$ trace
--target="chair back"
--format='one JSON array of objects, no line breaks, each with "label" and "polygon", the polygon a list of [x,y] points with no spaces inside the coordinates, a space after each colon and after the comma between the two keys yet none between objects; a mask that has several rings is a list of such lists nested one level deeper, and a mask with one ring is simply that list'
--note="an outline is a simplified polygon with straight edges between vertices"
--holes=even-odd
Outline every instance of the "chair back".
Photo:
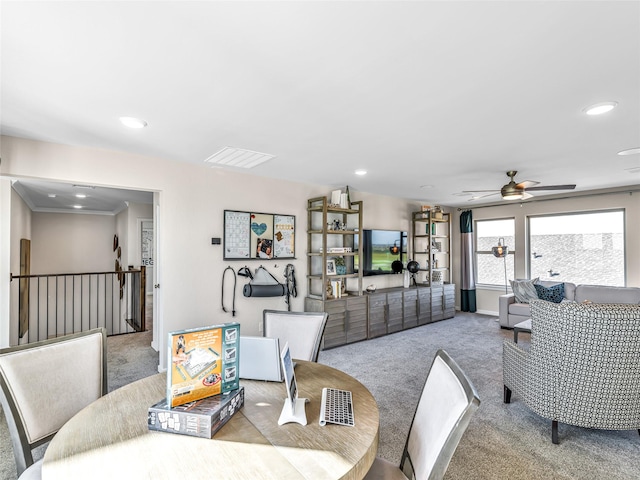
[{"label": "chair back", "polygon": [[263,315],[263,327],[264,337],[279,338],[281,349],[288,342],[292,358],[309,361],[317,362],[321,341],[326,325],[328,314],[324,312],[292,312],[286,311],[264,310]]},{"label": "chair back", "polygon": [[416,409],[400,464],[407,477],[422,480],[443,478],[452,456],[473,414],[479,406],[480,400],[473,385],[457,364],[444,350],[440,349],[435,355]]},{"label": "chair back", "polygon": [[0,350],[0,397],[7,421],[15,455],[18,476],[33,463],[32,449],[50,440],[53,436],[69,419],[86,406],[107,392],[106,333],[104,327],[84,332]]},{"label": "chair back", "polygon": [[640,429],[640,325],[640,304],[553,303],[540,300],[531,301],[532,332],[528,366],[525,376],[527,386],[524,390],[524,400],[535,412],[546,418],[581,427],[615,430]]}]

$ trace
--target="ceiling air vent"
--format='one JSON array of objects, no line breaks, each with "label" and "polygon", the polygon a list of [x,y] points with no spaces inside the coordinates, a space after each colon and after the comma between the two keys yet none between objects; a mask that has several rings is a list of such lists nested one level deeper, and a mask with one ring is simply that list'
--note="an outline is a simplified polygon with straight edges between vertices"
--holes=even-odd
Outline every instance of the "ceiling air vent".
[{"label": "ceiling air vent", "polygon": [[205,160],[205,162],[215,165],[236,167],[250,169],[275,157],[275,155],[267,154],[248,150],[230,147],[225,147]]}]

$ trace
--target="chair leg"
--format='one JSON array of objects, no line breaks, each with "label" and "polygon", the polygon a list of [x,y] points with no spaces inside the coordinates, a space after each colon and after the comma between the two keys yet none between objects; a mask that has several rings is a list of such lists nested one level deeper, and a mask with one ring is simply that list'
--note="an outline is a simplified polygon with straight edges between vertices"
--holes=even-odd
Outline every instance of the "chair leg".
[{"label": "chair leg", "polygon": [[503,402],[506,403],[510,403],[511,397],[511,390],[505,385],[503,385],[504,389],[503,394]]},{"label": "chair leg", "polygon": [[552,424],[552,443],[555,444],[559,444],[558,435],[558,421],[553,419]]}]

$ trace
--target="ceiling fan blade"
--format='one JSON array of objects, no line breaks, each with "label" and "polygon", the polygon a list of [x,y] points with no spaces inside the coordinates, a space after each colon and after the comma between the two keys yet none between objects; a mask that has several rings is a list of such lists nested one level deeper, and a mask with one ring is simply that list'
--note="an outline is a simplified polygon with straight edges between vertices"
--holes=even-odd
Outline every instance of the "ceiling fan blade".
[{"label": "ceiling fan blade", "polygon": [[492,190],[483,190],[467,191],[463,191],[463,193],[467,193],[471,194],[476,193],[484,193],[486,192],[499,193],[500,190],[494,189]]},{"label": "ceiling fan blade", "polygon": [[499,192],[495,192],[491,193],[486,193],[482,195],[475,195],[471,197],[468,201],[474,201],[483,198],[499,194]]},{"label": "ceiling fan blade", "polygon": [[574,184],[568,184],[564,185],[560,185],[540,186],[527,188],[528,191],[555,190],[570,190],[575,189],[576,185]]},{"label": "ceiling fan blade", "polygon": [[518,189],[519,188],[522,188],[527,189],[539,184],[541,182],[531,181],[524,181],[517,184]]},{"label": "ceiling fan blade", "polygon": [[523,193],[522,200],[523,200],[534,197],[535,196],[528,193],[526,191],[524,192]]}]

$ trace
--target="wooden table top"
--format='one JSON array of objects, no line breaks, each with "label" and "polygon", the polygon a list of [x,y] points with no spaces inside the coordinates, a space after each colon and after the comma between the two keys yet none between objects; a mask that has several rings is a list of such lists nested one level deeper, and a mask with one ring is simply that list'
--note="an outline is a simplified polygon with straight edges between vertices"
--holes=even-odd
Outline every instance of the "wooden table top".
[{"label": "wooden table top", "polygon": [[[261,479],[361,479],[374,461],[378,445],[379,415],[377,405],[371,393],[358,381],[345,373],[325,365],[297,360],[296,373],[300,397],[311,399],[306,406],[307,426],[291,423],[279,426],[277,422],[286,396],[284,383],[241,380],[245,390],[245,403],[240,411],[210,439],[149,430],[147,426],[148,407],[163,399],[166,389],[166,375],[162,373],[135,382],[113,391],[85,408],[64,425],[52,440],[45,453],[42,474],[43,480],[79,478],[158,479],[168,478]],[[331,387],[353,391],[355,427],[328,424],[320,427],[318,421],[322,387]]]}]

